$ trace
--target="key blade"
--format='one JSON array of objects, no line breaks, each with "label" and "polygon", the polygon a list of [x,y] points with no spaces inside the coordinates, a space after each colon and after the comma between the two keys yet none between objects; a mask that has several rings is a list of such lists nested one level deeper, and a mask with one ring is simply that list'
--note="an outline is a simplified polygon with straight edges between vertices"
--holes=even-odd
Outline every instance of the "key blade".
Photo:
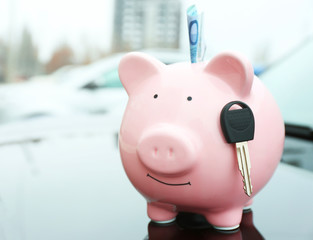
[{"label": "key blade", "polygon": [[237,155],[238,167],[240,171],[242,176],[244,176],[244,174],[242,164],[242,159],[243,157],[241,148],[242,148],[240,144],[236,144]]},{"label": "key blade", "polygon": [[250,197],[252,193],[252,186],[251,182],[250,173],[251,166],[250,159],[247,142],[239,142],[241,143],[236,143],[237,153],[239,169],[243,178],[244,188],[245,193]]},{"label": "key blade", "polygon": [[243,146],[244,155],[246,160],[248,172],[249,172],[249,177],[250,175],[251,165],[249,152],[248,148],[248,144],[247,142],[243,142],[242,146]]},{"label": "key blade", "polygon": [[242,161],[244,176],[245,190],[246,194],[250,197],[252,193],[252,187],[250,173],[251,166],[249,153],[248,146],[247,142],[243,142],[242,146],[243,156],[243,163]]}]

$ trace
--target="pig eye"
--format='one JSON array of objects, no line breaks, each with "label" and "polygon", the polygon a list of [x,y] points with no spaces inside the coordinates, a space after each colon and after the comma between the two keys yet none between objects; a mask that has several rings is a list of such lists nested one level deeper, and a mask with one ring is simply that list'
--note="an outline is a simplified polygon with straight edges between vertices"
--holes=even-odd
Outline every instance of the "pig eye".
[{"label": "pig eye", "polygon": [[191,101],[192,99],[191,95],[190,97],[189,95],[187,98],[188,101]]},{"label": "pig eye", "polygon": [[154,97],[155,99],[158,98],[158,94],[155,94]]}]

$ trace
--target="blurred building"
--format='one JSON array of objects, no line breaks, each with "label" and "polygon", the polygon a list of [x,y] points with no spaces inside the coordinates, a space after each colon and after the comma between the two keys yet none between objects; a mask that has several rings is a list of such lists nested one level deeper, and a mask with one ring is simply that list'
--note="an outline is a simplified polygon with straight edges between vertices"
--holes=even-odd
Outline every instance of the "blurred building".
[{"label": "blurred building", "polygon": [[176,0],[115,0],[115,11],[113,33],[113,51],[126,51],[147,48],[179,48],[181,9],[181,0]]}]

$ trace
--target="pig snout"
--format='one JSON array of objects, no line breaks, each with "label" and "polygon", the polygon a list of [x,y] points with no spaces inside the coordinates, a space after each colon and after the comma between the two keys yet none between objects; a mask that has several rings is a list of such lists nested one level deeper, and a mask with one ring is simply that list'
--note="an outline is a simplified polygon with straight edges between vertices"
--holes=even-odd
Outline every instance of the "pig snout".
[{"label": "pig snout", "polygon": [[190,171],[195,162],[197,153],[195,143],[193,140],[192,133],[182,128],[175,126],[156,126],[145,131],[141,137],[137,146],[137,153],[141,162],[151,171],[163,175],[180,174]]}]

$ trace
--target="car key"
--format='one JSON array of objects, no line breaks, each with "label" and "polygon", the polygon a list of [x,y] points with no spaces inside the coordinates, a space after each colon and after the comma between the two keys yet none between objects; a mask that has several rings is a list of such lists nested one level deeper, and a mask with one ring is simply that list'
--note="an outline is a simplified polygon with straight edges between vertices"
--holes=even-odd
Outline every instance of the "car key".
[{"label": "car key", "polygon": [[[252,193],[252,187],[250,173],[251,166],[247,140],[253,140],[254,136],[254,132],[255,126],[253,113],[247,104],[239,101],[234,101],[225,105],[221,112],[220,119],[222,130],[225,138],[228,143],[235,143],[236,147],[238,166],[240,171],[243,178],[244,188],[245,193],[250,197]],[[234,105],[239,105],[242,109],[229,110]]]}]

